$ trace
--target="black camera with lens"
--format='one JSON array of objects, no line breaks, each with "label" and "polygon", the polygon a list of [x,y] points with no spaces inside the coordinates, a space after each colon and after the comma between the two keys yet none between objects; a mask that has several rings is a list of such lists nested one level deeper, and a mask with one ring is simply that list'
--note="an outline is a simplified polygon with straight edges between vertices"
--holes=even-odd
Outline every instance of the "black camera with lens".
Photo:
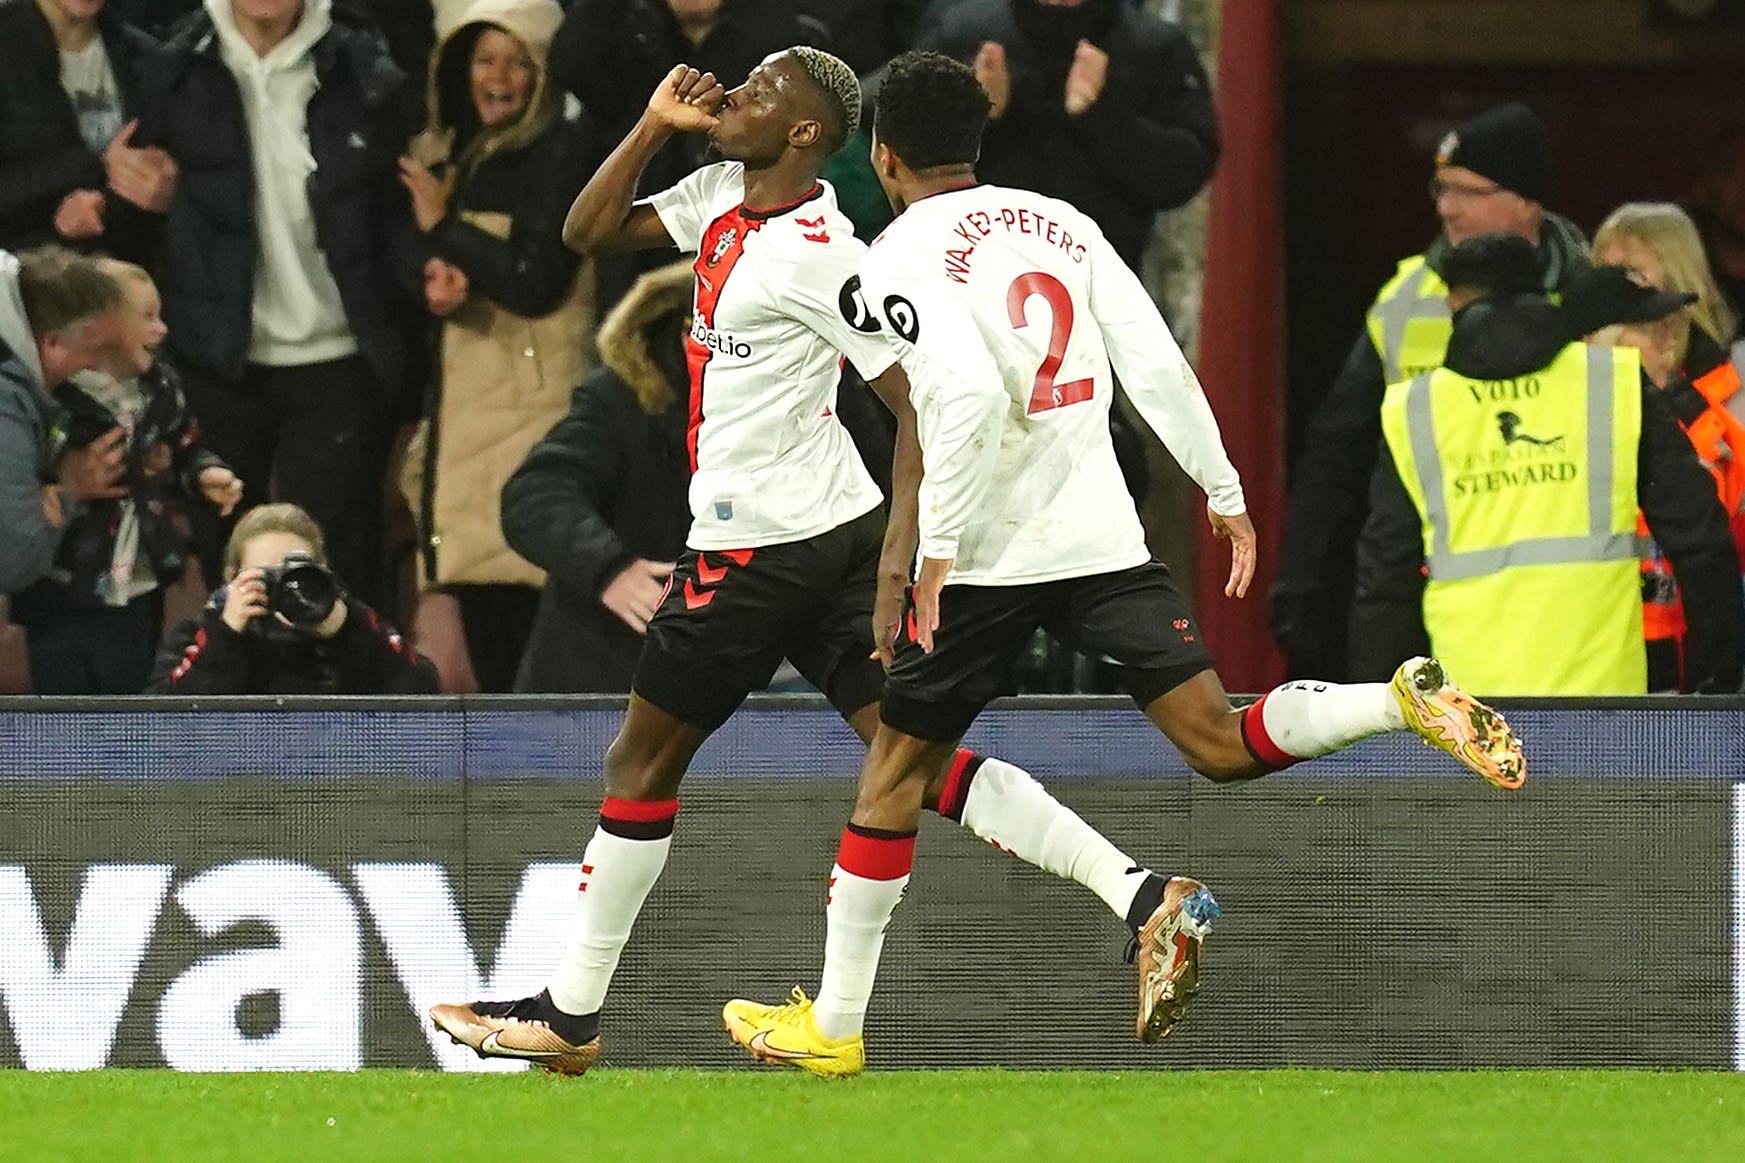
[{"label": "black camera with lens", "polygon": [[[262,571],[268,613],[279,616],[292,632],[311,632],[327,618],[343,595],[335,576],[306,552],[291,552],[278,565],[265,567]],[[272,633],[276,619],[256,619],[256,623],[263,632]]]}]

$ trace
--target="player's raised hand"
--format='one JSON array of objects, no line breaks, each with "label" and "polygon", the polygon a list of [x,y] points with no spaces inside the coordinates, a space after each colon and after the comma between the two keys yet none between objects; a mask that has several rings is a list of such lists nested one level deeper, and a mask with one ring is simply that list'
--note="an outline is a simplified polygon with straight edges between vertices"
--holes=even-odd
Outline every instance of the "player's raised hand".
[{"label": "player's raised hand", "polygon": [[934,646],[934,633],[940,625],[940,597],[946,578],[954,563],[953,559],[923,558],[913,591],[916,640],[925,652],[931,653]]},{"label": "player's raised hand", "polygon": [[1255,574],[1257,557],[1257,538],[1252,522],[1246,514],[1227,516],[1219,514],[1208,506],[1207,513],[1214,537],[1231,540],[1232,546],[1232,560],[1231,571],[1225,589],[1226,596],[1240,598],[1246,595]]},{"label": "player's raised hand", "polygon": [[648,113],[660,123],[675,131],[703,131],[713,128],[718,121],[715,115],[725,98],[725,88],[712,73],[702,72],[685,65],[677,65],[657,88],[647,104]]}]

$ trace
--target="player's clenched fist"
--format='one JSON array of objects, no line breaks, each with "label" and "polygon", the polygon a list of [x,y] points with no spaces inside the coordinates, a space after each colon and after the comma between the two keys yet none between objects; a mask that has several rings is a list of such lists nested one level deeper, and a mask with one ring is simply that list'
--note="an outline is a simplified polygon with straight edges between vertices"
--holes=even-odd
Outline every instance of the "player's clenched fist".
[{"label": "player's clenched fist", "polygon": [[685,65],[677,65],[664,79],[651,97],[648,106],[649,114],[672,129],[679,131],[701,131],[713,128],[718,120],[715,115],[725,98],[725,89],[712,73],[702,72]]}]

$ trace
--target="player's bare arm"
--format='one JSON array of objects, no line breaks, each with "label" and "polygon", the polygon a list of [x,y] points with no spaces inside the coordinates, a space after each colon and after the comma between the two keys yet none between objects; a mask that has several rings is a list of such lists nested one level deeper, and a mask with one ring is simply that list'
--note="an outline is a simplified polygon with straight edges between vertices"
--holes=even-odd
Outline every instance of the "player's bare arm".
[{"label": "player's bare arm", "polygon": [[1257,536],[1251,520],[1246,513],[1226,516],[1219,513],[1208,504],[1207,513],[1214,537],[1231,541],[1232,555],[1231,571],[1224,591],[1226,596],[1240,599],[1246,595],[1255,573],[1257,561]]},{"label": "player's bare arm", "polygon": [[909,396],[909,382],[900,365],[895,365],[870,382],[874,391],[896,418],[897,426],[893,460],[890,510],[879,564],[873,618],[875,655],[888,669],[900,624],[903,592],[909,582],[919,539],[918,521],[919,491],[923,468],[916,418]]},{"label": "player's bare arm", "polygon": [[651,205],[634,206],[636,187],[649,161],[675,132],[705,132],[716,124],[716,115],[726,91],[713,75],[679,64],[665,77],[652,96],[642,116],[577,197],[566,218],[563,229],[564,244],[579,254],[673,246],[672,238]]}]

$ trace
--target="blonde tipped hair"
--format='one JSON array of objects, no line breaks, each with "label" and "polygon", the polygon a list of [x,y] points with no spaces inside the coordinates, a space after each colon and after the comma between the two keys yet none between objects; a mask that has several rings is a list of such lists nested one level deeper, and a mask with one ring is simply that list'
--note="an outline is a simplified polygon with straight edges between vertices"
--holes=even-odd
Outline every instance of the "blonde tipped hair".
[{"label": "blonde tipped hair", "polygon": [[1692,319],[1716,342],[1725,347],[1733,338],[1738,322],[1732,310],[1720,294],[1695,225],[1685,211],[1671,203],[1636,202],[1623,204],[1613,211],[1595,233],[1592,248],[1596,255],[1609,245],[1629,238],[1656,255],[1665,271],[1663,290],[1698,295],[1697,302],[1690,307]]},{"label": "blonde tipped hair", "polygon": [[862,99],[859,81],[851,66],[835,55],[810,46],[798,45],[785,51],[795,59],[833,107],[841,119],[839,140],[829,144],[833,152],[855,134],[859,128]]}]

